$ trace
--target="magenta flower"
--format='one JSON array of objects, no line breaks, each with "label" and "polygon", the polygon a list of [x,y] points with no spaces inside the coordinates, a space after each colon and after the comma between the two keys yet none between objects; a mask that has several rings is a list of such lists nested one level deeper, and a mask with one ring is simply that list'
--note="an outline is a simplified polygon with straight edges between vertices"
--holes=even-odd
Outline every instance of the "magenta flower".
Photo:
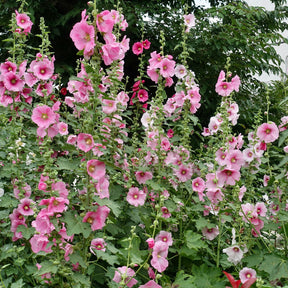
[{"label": "magenta flower", "polygon": [[175,176],[177,176],[179,181],[181,182],[185,182],[191,179],[193,172],[191,167],[183,164],[181,164],[178,169],[173,169],[174,171]]},{"label": "magenta flower", "polygon": [[16,22],[18,26],[22,29],[23,29],[23,33],[25,33],[26,34],[31,32],[32,26],[33,24],[28,15],[23,13],[19,13],[16,9],[15,11],[16,15]]},{"label": "magenta flower", "polygon": [[162,286],[158,285],[154,280],[150,280],[150,281],[143,285],[140,285],[139,288],[162,288]]},{"label": "magenta flower", "polygon": [[132,51],[135,55],[139,55],[143,53],[143,47],[144,49],[143,44],[142,42],[137,42],[135,43],[134,43],[132,47]]},{"label": "magenta flower", "polygon": [[151,42],[149,40],[145,39],[146,40],[142,41],[143,48],[147,50],[148,49],[150,48]]},{"label": "magenta flower", "polygon": [[127,195],[126,199],[128,203],[136,207],[141,206],[143,206],[145,202],[146,197],[146,193],[141,190],[140,190],[136,187],[131,187]]},{"label": "magenta flower", "polygon": [[260,141],[264,141],[266,143],[270,143],[275,141],[279,136],[279,130],[277,126],[274,122],[270,122],[272,123],[264,123],[258,127],[257,131],[257,135],[260,140]]},{"label": "magenta flower", "polygon": [[90,246],[90,252],[95,255],[96,255],[93,249],[99,250],[105,252],[106,248],[104,247],[107,245],[104,240],[103,238],[96,238],[92,240]]},{"label": "magenta flower", "polygon": [[125,279],[124,281],[126,286],[129,287],[133,287],[138,281],[132,277],[136,274],[135,273],[134,270],[125,266],[121,266],[123,267],[118,267],[116,271],[115,272],[114,276],[112,280],[117,283],[120,283],[121,280],[124,275]]},{"label": "magenta flower", "polygon": [[105,176],[106,172],[105,163],[95,159],[94,159],[87,161],[87,171],[89,175],[90,176],[94,179],[96,180],[100,180],[101,178]]},{"label": "magenta flower", "polygon": [[15,92],[19,92],[22,91],[25,83],[18,75],[11,71],[12,72],[4,73],[2,77],[4,85],[7,90]]},{"label": "magenta flower", "polygon": [[86,16],[86,10],[84,10],[81,15],[82,17],[81,21],[75,24],[72,29],[70,33],[70,36],[75,46],[79,51],[84,50],[84,56],[91,56],[91,50],[92,52],[95,46],[95,39],[94,41],[95,35],[95,31],[93,25],[88,25],[87,20],[88,16]]},{"label": "magenta flower", "polygon": [[77,144],[78,148],[85,152],[87,152],[91,150],[94,146],[94,140],[92,136],[92,135],[84,133],[79,133],[77,139]]},{"label": "magenta flower", "polygon": [[37,124],[40,128],[47,128],[51,125],[55,123],[56,119],[56,115],[52,110],[51,108],[46,105],[41,105],[43,106],[38,106],[35,108],[33,110],[31,118],[33,122]]},{"label": "magenta flower", "polygon": [[67,210],[67,208],[66,203],[67,205],[69,204],[69,200],[62,197],[52,197],[48,199],[42,199],[39,204],[39,205],[43,205],[47,206],[47,215],[51,216],[57,213],[61,213]]},{"label": "magenta flower", "polygon": [[148,99],[148,92],[144,89],[140,89],[137,94],[137,95],[139,102],[143,102],[142,103],[147,101]]},{"label": "magenta flower", "polygon": [[91,228],[93,231],[102,229],[105,225],[106,218],[107,218],[110,211],[110,209],[106,206],[98,206],[97,211],[95,212],[87,212],[85,216],[84,217],[82,222],[86,222],[90,224],[91,224]]},{"label": "magenta flower", "polygon": [[41,234],[49,234],[55,229],[54,225],[50,222],[50,220],[49,216],[42,213],[39,213],[36,218],[36,220],[32,221],[32,228],[33,226],[36,230],[38,232]]},{"label": "magenta flower", "polygon": [[141,171],[137,171],[136,173],[135,171],[135,176],[137,181],[138,181],[139,184],[145,184],[146,182],[147,181],[152,179],[153,178],[153,174],[150,172]]},{"label": "magenta flower", "polygon": [[15,63],[8,61],[5,62],[0,64],[0,73],[3,74],[10,72],[16,73],[17,67],[17,65]]},{"label": "magenta flower", "polygon": [[156,242],[153,248],[151,264],[158,272],[162,273],[167,268],[169,264],[167,259],[166,258],[168,254],[168,245],[162,241],[157,241],[159,242]]}]

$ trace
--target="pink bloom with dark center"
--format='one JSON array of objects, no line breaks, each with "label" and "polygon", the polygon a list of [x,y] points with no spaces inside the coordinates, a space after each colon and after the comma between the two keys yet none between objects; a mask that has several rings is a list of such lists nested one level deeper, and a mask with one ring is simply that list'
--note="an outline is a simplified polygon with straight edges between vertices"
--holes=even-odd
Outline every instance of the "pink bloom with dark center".
[{"label": "pink bloom with dark center", "polygon": [[125,275],[125,279],[124,281],[126,286],[129,287],[133,287],[138,281],[132,277],[136,274],[135,273],[134,270],[125,266],[123,266],[116,269],[114,276],[112,280],[117,283],[120,283],[121,279],[122,281],[122,276]]},{"label": "pink bloom with dark center", "polygon": [[172,235],[170,232],[164,231],[160,231],[158,235],[155,238],[155,242],[161,241],[165,243],[169,246],[172,246],[173,242]]},{"label": "pink bloom with dark center", "polygon": [[246,267],[242,269],[239,273],[239,277],[240,279],[243,284],[245,283],[252,278],[256,278],[256,272],[255,270],[251,268]]},{"label": "pink bloom with dark center", "polygon": [[173,169],[174,171],[175,176],[177,176],[179,181],[181,182],[185,182],[191,179],[193,172],[191,167],[183,164],[181,164],[178,169]]},{"label": "pink bloom with dark center", "polygon": [[234,169],[229,169],[227,168],[217,172],[217,176],[219,180],[220,181],[226,183],[226,185],[235,185],[235,181],[239,181],[241,175],[239,171]]},{"label": "pink bloom with dark center", "polygon": [[152,255],[151,265],[159,272],[162,273],[167,268],[169,264],[167,259],[166,258],[168,254],[168,250],[169,246],[165,243],[163,241],[160,241],[156,242],[153,248]]},{"label": "pink bloom with dark center", "polygon": [[128,203],[136,207],[141,206],[143,206],[145,202],[146,197],[146,193],[141,190],[140,190],[136,187],[131,187],[128,192],[126,199]]},{"label": "pink bloom with dark center", "polygon": [[235,265],[236,265],[240,262],[244,255],[244,253],[240,248],[238,245],[234,245],[234,246],[224,249],[223,248],[223,252],[227,254],[228,256],[227,260]]},{"label": "pink bloom with dark center", "polygon": [[151,172],[145,171],[147,172],[143,171],[137,171],[136,173],[135,171],[135,176],[137,181],[138,181],[139,184],[145,184],[146,182],[147,181],[152,179],[153,178],[153,174]]},{"label": "pink bloom with dark center", "polygon": [[91,241],[90,248],[89,248],[91,253],[95,255],[97,254],[94,251],[94,249],[99,250],[105,252],[106,248],[104,247],[107,245],[103,238],[96,238]]},{"label": "pink bloom with dark center", "polygon": [[18,209],[19,213],[20,213],[25,216],[33,215],[34,213],[34,211],[31,206],[32,206],[34,202],[31,199],[27,198],[23,198],[25,199],[21,199],[17,209]]},{"label": "pink bloom with dark center", "polygon": [[225,161],[227,168],[236,170],[240,170],[241,167],[244,163],[244,158],[241,151],[239,150],[229,150],[229,151],[226,156]]},{"label": "pink bloom with dark center", "polygon": [[23,90],[25,82],[18,75],[11,71],[12,72],[10,72],[3,74],[2,78],[4,85],[7,90],[15,92],[19,92]]},{"label": "pink bloom with dark center", "polygon": [[175,69],[175,76],[179,79],[183,79],[187,74],[187,73],[186,69],[184,65],[180,65],[178,64]]},{"label": "pink bloom with dark center", "polygon": [[17,65],[15,63],[8,61],[5,62],[0,64],[0,72],[2,75],[6,73],[11,72],[16,73],[17,67]]},{"label": "pink bloom with dark center", "polygon": [[63,122],[59,122],[57,125],[57,126],[59,133],[59,134],[63,135],[67,135],[68,133],[68,126],[67,124]]},{"label": "pink bloom with dark center", "polygon": [[49,59],[45,58],[39,61],[34,60],[31,64],[30,67],[31,70],[38,79],[43,80],[48,80],[53,76],[54,70],[54,58],[52,58],[51,62]]},{"label": "pink bloom with dark center", "polygon": [[270,122],[272,123],[264,123],[258,127],[256,134],[260,140],[266,143],[270,143],[275,141],[279,136],[279,130],[277,126],[274,122]]},{"label": "pink bloom with dark center", "polygon": [[90,176],[94,179],[96,180],[100,180],[101,178],[105,176],[106,172],[106,170],[105,163],[95,159],[94,159],[87,161],[87,171],[89,175]]},{"label": "pink bloom with dark center", "polygon": [[30,33],[32,28],[33,24],[28,15],[23,13],[19,13],[16,9],[15,11],[16,15],[16,22],[18,26],[22,29],[25,34]]},{"label": "pink bloom with dark center", "polygon": [[143,44],[142,42],[137,42],[135,43],[134,43],[132,47],[132,51],[135,55],[139,55],[143,53],[143,47],[144,49]]},{"label": "pink bloom with dark center", "polygon": [[170,213],[168,208],[164,206],[165,207],[161,207],[162,217],[166,218],[170,218],[171,217],[171,213]]},{"label": "pink bloom with dark center", "polygon": [[254,210],[257,214],[258,216],[265,217],[266,215],[267,209],[264,203],[262,202],[257,202],[255,205]]},{"label": "pink bloom with dark center", "polygon": [[47,128],[51,125],[55,123],[56,119],[56,115],[52,110],[51,108],[46,105],[41,105],[43,106],[38,106],[35,108],[33,110],[31,118],[33,122],[37,124],[40,128]]},{"label": "pink bloom with dark center", "polygon": [[110,211],[110,209],[106,206],[98,206],[97,211],[95,212],[87,212],[85,216],[84,217],[82,222],[86,222],[90,224],[91,224],[91,228],[93,231],[102,229],[105,225],[106,218],[107,218]]},{"label": "pink bloom with dark center", "polygon": [[140,89],[137,94],[137,95],[139,102],[142,102],[143,103],[147,101],[148,99],[148,92],[144,89]]},{"label": "pink bloom with dark center", "polygon": [[94,146],[94,140],[92,135],[90,134],[83,133],[79,133],[77,139],[77,144],[78,148],[85,152],[87,152],[91,150]]},{"label": "pink bloom with dark center", "polygon": [[202,229],[202,233],[205,238],[211,241],[216,238],[219,234],[219,230],[218,227],[208,228],[206,227]]}]

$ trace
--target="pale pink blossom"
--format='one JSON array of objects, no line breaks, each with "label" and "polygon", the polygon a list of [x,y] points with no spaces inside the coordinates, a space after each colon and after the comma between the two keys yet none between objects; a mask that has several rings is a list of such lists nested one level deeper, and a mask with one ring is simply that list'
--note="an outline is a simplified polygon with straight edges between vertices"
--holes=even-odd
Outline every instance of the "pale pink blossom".
[{"label": "pale pink blossom", "polygon": [[206,227],[202,229],[202,233],[203,235],[206,239],[211,241],[216,238],[219,234],[219,230],[217,226],[216,227],[210,228]]},{"label": "pale pink blossom", "polygon": [[162,241],[157,241],[159,242],[156,242],[153,248],[152,255],[151,265],[159,272],[161,273],[164,271],[165,271],[169,264],[167,259],[166,258],[168,254],[168,251],[169,245]]},{"label": "pale pink blossom", "polygon": [[111,12],[107,10],[105,10],[103,11],[97,15],[96,22],[97,27],[100,32],[107,33],[111,33],[113,29],[115,21],[113,17],[113,13],[112,15]]},{"label": "pale pink blossom", "polygon": [[30,71],[33,72],[36,77],[41,80],[48,80],[53,76],[54,70],[54,57],[52,57],[51,62],[48,58],[44,58],[41,60],[35,60],[31,62],[30,67]]},{"label": "pale pink blossom", "polygon": [[117,111],[117,102],[115,100],[103,99],[102,100],[102,109],[103,113],[107,114],[111,114]]},{"label": "pale pink blossom", "polygon": [[33,207],[32,207],[34,203],[31,199],[27,198],[24,198],[20,200],[20,205],[19,203],[17,210],[18,208],[19,213],[20,213],[25,216],[33,215],[34,213]]},{"label": "pale pink blossom", "polygon": [[136,207],[141,206],[143,206],[145,202],[146,197],[146,193],[141,190],[140,190],[136,187],[131,187],[128,192],[126,199],[128,203]]},{"label": "pale pink blossom", "polygon": [[279,136],[279,130],[277,126],[274,122],[270,122],[272,123],[264,123],[258,127],[256,134],[260,140],[260,141],[264,141],[266,143],[270,143],[275,141]]},{"label": "pale pink blossom", "polygon": [[33,24],[30,18],[27,14],[23,13],[19,13],[16,9],[15,11],[16,15],[16,22],[18,26],[19,27],[24,30],[20,32],[22,33],[22,32],[26,34],[31,32],[31,31]]},{"label": "pale pink blossom", "polygon": [[58,122],[60,123],[57,123],[57,127],[59,132],[59,134],[63,135],[67,135],[69,131],[68,132],[68,127],[67,123],[62,122]]},{"label": "pale pink blossom", "polygon": [[79,133],[77,139],[77,147],[83,151],[86,152],[90,151],[94,146],[94,140],[92,135],[90,134],[83,133]]},{"label": "pale pink blossom", "polygon": [[256,271],[254,269],[246,267],[244,267],[239,273],[239,277],[241,281],[242,284],[243,282],[243,284],[248,281],[248,280],[252,278],[256,278]]},{"label": "pale pink blossom", "polygon": [[160,241],[164,242],[165,243],[169,246],[172,246],[173,242],[172,235],[170,232],[164,231],[163,230],[159,232],[155,238],[155,242]]},{"label": "pale pink blossom", "polygon": [[97,193],[94,193],[98,195],[100,199],[107,198],[109,198],[109,180],[105,177],[101,177],[103,178],[100,178],[95,186]]},{"label": "pale pink blossom", "polygon": [[31,118],[33,122],[37,124],[40,128],[47,128],[51,125],[55,123],[56,119],[56,115],[52,110],[51,108],[46,105],[41,105],[43,106],[38,106],[35,108],[33,110]]},{"label": "pale pink blossom", "polygon": [[175,72],[175,68],[174,70],[175,65],[175,61],[171,60],[167,59],[169,58],[165,58],[160,62],[159,66],[160,70],[160,74],[165,78],[169,77],[173,77]]},{"label": "pale pink blossom", "polygon": [[48,253],[51,253],[52,251],[51,246],[47,247],[50,241],[49,241],[47,236],[42,234],[35,234],[29,241],[31,245],[31,248],[34,253],[37,253],[41,251]]},{"label": "pale pink blossom", "polygon": [[143,285],[140,285],[139,288],[161,288],[163,287],[159,285],[153,280],[148,281],[146,284]]},{"label": "pale pink blossom", "polygon": [[235,185],[235,182],[238,181],[239,181],[241,175],[239,171],[234,169],[229,169],[227,168],[217,172],[217,177],[219,180],[220,181],[226,183],[226,185]]},{"label": "pale pink blossom", "polygon": [[238,245],[235,245],[228,248],[224,249],[223,248],[223,252],[227,254],[228,256],[227,260],[235,265],[237,265],[242,259],[244,255],[244,253]]},{"label": "pale pink blossom", "polygon": [[177,168],[179,169],[173,169],[175,177],[176,175],[178,179],[181,182],[185,182],[191,179],[193,172],[191,167],[183,164],[182,164]]},{"label": "pale pink blossom", "polygon": [[241,151],[239,150],[235,150],[229,150],[225,158],[225,163],[229,169],[240,170],[240,169],[244,163],[244,158]]},{"label": "pale pink blossom", "polygon": [[90,176],[94,179],[96,180],[100,180],[101,178],[105,176],[106,172],[105,163],[95,159],[93,159],[88,161],[87,162],[87,171],[89,175]]},{"label": "pale pink blossom", "polygon": [[179,79],[183,79],[187,74],[187,72],[185,66],[183,65],[178,64],[175,69],[175,76]]},{"label": "pale pink blossom", "polygon": [[33,226],[36,230],[38,232],[41,234],[49,234],[55,229],[54,225],[50,222],[50,219],[48,215],[43,215],[42,213],[37,215],[36,220],[32,221],[32,228]]},{"label": "pale pink blossom", "polygon": [[153,174],[151,172],[145,171],[137,171],[136,173],[135,171],[135,176],[137,181],[138,181],[139,184],[145,184],[146,182],[147,181],[152,179],[153,178]]},{"label": "pale pink blossom", "polygon": [[194,14],[190,13],[192,14],[184,15],[183,18],[184,16],[184,21],[186,28],[185,32],[187,33],[189,32],[191,28],[195,26],[195,18]]}]

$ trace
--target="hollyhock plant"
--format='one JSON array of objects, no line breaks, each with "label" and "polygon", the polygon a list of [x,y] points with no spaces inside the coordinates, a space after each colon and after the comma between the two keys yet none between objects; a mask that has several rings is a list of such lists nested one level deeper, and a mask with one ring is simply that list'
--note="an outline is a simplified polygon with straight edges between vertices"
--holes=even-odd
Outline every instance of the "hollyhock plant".
[{"label": "hollyhock plant", "polygon": [[139,288],[161,288],[163,287],[159,285],[153,280],[148,281],[146,284],[143,285],[140,285]]},{"label": "hollyhock plant", "polygon": [[103,238],[96,238],[91,241],[90,249],[89,247],[91,253],[95,255],[96,255],[94,251],[94,249],[99,250],[105,252],[106,250],[105,246],[107,245]]},{"label": "hollyhock plant", "polygon": [[153,174],[151,172],[145,171],[136,171],[135,174],[136,180],[137,180],[139,184],[145,184],[147,181],[152,179],[153,178]]},{"label": "hollyhock plant", "polygon": [[135,55],[139,55],[143,53],[143,47],[144,49],[143,44],[142,42],[137,42],[135,43],[134,43],[132,47],[132,51]]},{"label": "hollyhock plant", "polygon": [[219,234],[219,229],[216,225],[216,227],[210,228],[205,227],[202,229],[202,233],[205,238],[211,241],[215,239]]},{"label": "hollyhock plant", "polygon": [[244,284],[245,283],[252,278],[255,278],[256,280],[256,271],[253,269],[246,267],[244,267],[239,273],[239,277],[241,281]]},{"label": "hollyhock plant", "polygon": [[54,72],[54,63],[55,59],[53,56],[51,60],[47,59],[49,58],[44,57],[40,60],[35,60],[31,63],[29,72],[30,71],[33,72],[36,77],[40,80],[48,80],[53,76]]},{"label": "hollyhock plant", "polygon": [[23,29],[22,33],[26,34],[31,32],[31,31],[33,24],[30,18],[27,14],[23,13],[19,13],[16,9],[15,11],[16,15],[16,22],[18,26],[22,29]]},{"label": "hollyhock plant", "polygon": [[274,122],[270,122],[272,123],[264,123],[258,127],[257,131],[256,133],[258,138],[262,141],[266,143],[270,143],[275,141],[279,136],[279,130],[277,126]]},{"label": "hollyhock plant", "polygon": [[157,271],[161,273],[164,271],[165,271],[169,264],[168,260],[166,258],[168,254],[168,248],[169,248],[168,244],[162,241],[157,241],[153,247],[151,264]]},{"label": "hollyhock plant", "polygon": [[91,134],[83,133],[79,133],[77,139],[77,147],[83,151],[86,152],[90,151],[94,146],[94,140],[92,135]]},{"label": "hollyhock plant", "polygon": [[51,246],[48,246],[48,245],[50,242],[47,236],[42,234],[36,234],[28,241],[30,242],[32,251],[37,254],[38,253],[41,251],[45,252],[46,253],[51,253],[53,252]]}]

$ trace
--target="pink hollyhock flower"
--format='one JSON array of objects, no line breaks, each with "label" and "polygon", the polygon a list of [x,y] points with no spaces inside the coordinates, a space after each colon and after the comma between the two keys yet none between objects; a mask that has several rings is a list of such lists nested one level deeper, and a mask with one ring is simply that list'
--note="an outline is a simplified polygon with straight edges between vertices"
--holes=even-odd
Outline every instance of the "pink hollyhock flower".
[{"label": "pink hollyhock flower", "polygon": [[238,92],[239,90],[240,83],[240,79],[238,75],[234,76],[230,82],[223,81],[225,80],[225,72],[222,70],[219,75],[218,80],[215,86],[215,91],[220,95],[226,97],[224,96],[229,96],[234,90]]},{"label": "pink hollyhock flower", "polygon": [[143,102],[142,103],[147,101],[148,99],[148,92],[144,89],[140,89],[137,94],[137,95],[139,102]]},{"label": "pink hollyhock flower", "polygon": [[144,49],[143,44],[142,42],[137,42],[135,43],[134,43],[132,47],[132,51],[135,55],[139,55],[143,53],[143,47]]},{"label": "pink hollyhock flower", "polygon": [[147,181],[152,179],[153,178],[153,174],[151,172],[145,171],[147,172],[143,171],[137,171],[136,173],[135,171],[135,176],[137,181],[138,181],[139,184],[145,184],[146,182]]},{"label": "pink hollyhock flower", "polygon": [[162,288],[162,286],[158,285],[154,280],[150,280],[150,281],[143,285],[140,285],[139,288]]},{"label": "pink hollyhock flower", "polygon": [[[239,288],[240,284],[241,284],[241,280],[235,280],[233,276],[230,274],[224,271],[222,272],[225,274],[232,286],[232,288]],[[249,288],[256,280],[256,278],[251,278],[251,279],[241,286],[241,288]],[[225,288],[231,288],[229,287],[225,286],[227,287]]]},{"label": "pink hollyhock flower", "polygon": [[34,211],[31,206],[35,203],[30,199],[28,198],[23,198],[25,199],[21,199],[17,209],[18,209],[18,212],[25,216],[33,215],[34,213]]},{"label": "pink hollyhock flower", "polygon": [[105,163],[95,159],[94,159],[87,161],[87,172],[92,178],[96,180],[100,180],[101,178],[105,176],[106,172]]},{"label": "pink hollyhock flower", "polygon": [[193,172],[191,167],[183,164],[181,164],[178,169],[173,169],[174,171],[175,176],[177,176],[179,181],[181,182],[185,182],[191,179]]},{"label": "pink hollyhock flower", "polygon": [[150,48],[151,42],[149,40],[145,39],[146,40],[142,41],[143,48],[147,50],[148,49]]},{"label": "pink hollyhock flower", "polygon": [[205,192],[204,191],[206,187],[205,182],[201,177],[198,177],[192,180],[192,187],[193,191],[195,191],[199,193]]},{"label": "pink hollyhock flower", "polygon": [[42,97],[44,97],[50,95],[53,91],[53,86],[52,82],[47,82],[49,83],[39,84],[37,87],[35,93],[36,91],[36,94]]},{"label": "pink hollyhock flower", "polygon": [[95,212],[87,212],[85,216],[84,217],[82,222],[86,222],[90,224],[91,224],[91,228],[93,231],[102,229],[105,225],[106,218],[107,218],[110,211],[110,209],[106,206],[98,206],[97,211]]},{"label": "pink hollyhock flower", "polygon": [[43,80],[48,80],[53,76],[54,70],[54,57],[52,57],[51,62],[49,59],[45,58],[39,61],[34,60],[30,65],[30,69],[38,79]]},{"label": "pink hollyhock flower", "polygon": [[18,26],[22,29],[25,34],[30,33],[32,28],[33,24],[28,15],[23,13],[19,13],[16,9],[15,11],[16,15],[16,22]]},{"label": "pink hollyhock flower", "polygon": [[249,163],[253,161],[255,156],[252,148],[247,148],[243,150],[243,153],[242,151],[244,161]]},{"label": "pink hollyhock flower", "polygon": [[47,247],[50,241],[49,241],[47,236],[42,234],[35,234],[29,241],[31,245],[31,248],[34,253],[37,253],[41,251],[48,253],[51,253],[52,251],[51,246]]},{"label": "pink hollyhock flower", "polygon": [[229,150],[225,158],[225,163],[229,169],[240,170],[241,167],[244,163],[244,158],[241,151],[239,150]]},{"label": "pink hollyhock flower", "polygon": [[66,203],[67,205],[69,204],[69,200],[62,197],[54,197],[54,196],[48,199],[42,199],[39,204],[39,205],[43,205],[47,206],[47,208],[46,212],[48,216],[51,216],[57,213],[61,213],[67,210],[67,208]]},{"label": "pink hollyhock flower", "polygon": [[223,182],[227,184],[225,185],[235,185],[235,181],[239,181],[241,175],[239,171],[234,169],[229,169],[227,168],[217,172],[217,178],[218,178],[220,182]]},{"label": "pink hollyhock flower", "polygon": [[95,46],[95,39],[94,41],[95,35],[95,31],[93,25],[88,25],[87,20],[88,16],[86,16],[86,10],[83,10],[81,14],[82,18],[80,22],[76,23],[73,27],[70,33],[70,37],[74,43],[75,47],[79,50],[84,50],[84,56],[89,56],[93,50]]},{"label": "pink hollyhock flower", "polygon": [[162,217],[165,218],[170,218],[171,217],[171,213],[170,213],[168,208],[164,206],[165,207],[161,207]]},{"label": "pink hollyhock flower", "polygon": [[63,135],[67,135],[68,133],[68,126],[67,124],[63,122],[59,122],[57,125],[57,126],[59,133],[59,134]]},{"label": "pink hollyhock flower", "polygon": [[244,255],[244,253],[240,248],[238,245],[235,245],[228,248],[224,249],[223,248],[223,252],[227,254],[228,256],[227,260],[235,265],[236,265],[240,262]]},{"label": "pink hollyhock flower", "polygon": [[125,277],[124,281],[126,286],[129,287],[133,287],[138,281],[132,277],[136,274],[135,273],[134,270],[125,266],[121,266],[123,267],[118,267],[116,271],[115,272],[114,276],[112,280],[117,283],[120,283],[122,279],[122,277]]},{"label": "pink hollyhock flower", "polygon": [[175,61],[171,60],[167,59],[169,58],[165,58],[160,62],[159,66],[160,70],[160,74],[165,78],[169,77],[173,77],[175,72],[175,68],[174,70],[175,65]]},{"label": "pink hollyhock flower", "polygon": [[56,115],[52,110],[51,108],[46,105],[41,105],[43,106],[38,106],[35,108],[33,110],[31,118],[33,122],[37,124],[40,128],[47,128],[51,125],[55,123],[56,119]]},{"label": "pink hollyhock flower", "polygon": [[6,73],[11,72],[16,73],[17,69],[17,65],[15,63],[8,61],[5,62],[0,64],[0,72],[2,75]]},{"label": "pink hollyhock flower", "polygon": [[219,234],[219,230],[217,226],[213,228],[208,228],[206,227],[202,229],[202,233],[205,238],[211,241],[215,239]]},{"label": "pink hollyhock flower", "polygon": [[256,134],[260,140],[266,143],[270,143],[275,141],[279,136],[279,130],[277,126],[274,122],[270,122],[272,123],[264,123],[258,127]]},{"label": "pink hollyhock flower", "polygon": [[156,52],[157,51],[154,51],[150,54],[151,58],[149,60],[149,65],[151,69],[158,68],[159,68],[159,66],[162,60],[162,58],[161,54]]},{"label": "pink hollyhock flower", "polygon": [[18,92],[22,91],[25,83],[18,75],[11,71],[11,72],[6,73],[2,75],[2,80],[6,89],[10,91],[17,92]]},{"label": "pink hollyhock flower", "polygon": [[256,272],[255,270],[251,268],[246,267],[242,269],[239,273],[239,277],[241,281],[244,284],[245,283],[252,278],[257,278],[256,276]]},{"label": "pink hollyhock flower", "polygon": [[218,189],[214,189],[210,190],[210,188],[206,193],[207,198],[214,204],[218,204],[219,202],[223,200],[224,195],[221,190],[220,188],[216,188]]},{"label": "pink hollyhock flower", "polygon": [[100,199],[107,198],[109,198],[109,183],[108,178],[107,180],[104,176],[103,178],[99,179],[96,185],[95,186],[95,187],[97,191],[97,195],[98,195]]},{"label": "pink hollyhock flower", "polygon": [[[12,214],[9,215],[9,217],[11,221],[11,222],[15,222],[19,223],[19,225],[25,224],[25,219],[23,215],[18,209],[14,209]],[[14,232],[13,230],[12,232]]]},{"label": "pink hollyhock flower", "polygon": [[96,22],[97,27],[99,31],[99,32],[108,33],[108,34],[112,32],[114,25],[115,21],[113,18],[113,16],[110,11],[106,10],[97,15]]},{"label": "pink hollyhock flower", "polygon": [[36,218],[36,220],[32,221],[32,228],[33,226],[36,230],[38,232],[41,234],[49,234],[55,229],[54,225],[50,222],[50,220],[49,216],[42,213],[41,214],[39,213]]},{"label": "pink hollyhock flower", "polygon": [[79,133],[77,139],[77,147],[83,151],[86,152],[90,151],[94,146],[94,140],[92,136],[92,135],[84,133]]},{"label": "pink hollyhock flower", "polygon": [[209,122],[208,127],[210,134],[210,135],[214,135],[212,134],[217,133],[220,128],[221,123],[217,117],[213,116],[214,117],[211,117]]},{"label": "pink hollyhock flower", "polygon": [[258,216],[265,217],[266,215],[267,209],[264,203],[262,202],[257,202],[254,207],[254,210]]},{"label": "pink hollyhock flower", "polygon": [[263,186],[266,187],[268,186],[268,183],[270,179],[270,176],[266,175],[264,175],[263,180]]},{"label": "pink hollyhock flower", "polygon": [[158,83],[159,75],[158,71],[154,68],[152,68],[148,66],[147,69],[147,74],[153,82]]},{"label": "pink hollyhock flower", "polygon": [[163,241],[160,241],[156,242],[153,248],[152,255],[151,264],[158,272],[162,273],[167,268],[169,264],[167,259],[166,258],[168,254],[168,250],[169,246],[165,243]]},{"label": "pink hollyhock flower", "polygon": [[168,139],[169,138],[173,138],[174,134],[174,133],[173,129],[168,129],[167,134]]},{"label": "pink hollyhock flower", "polygon": [[[17,186],[12,186],[14,187],[13,191],[15,198],[19,199],[24,197],[25,198],[29,198],[31,195],[32,189],[31,191],[31,186],[29,184],[25,183],[25,184],[22,188],[21,194],[20,193],[20,191]],[[21,195],[21,197],[19,196]]]},{"label": "pink hollyhock flower", "polygon": [[244,186],[240,187],[239,194],[239,201],[242,202],[242,199],[244,195],[247,190],[247,188],[243,185]]},{"label": "pink hollyhock flower", "polygon": [[226,159],[227,151],[223,151],[223,148],[221,148],[217,150],[215,154],[216,156],[216,158],[215,159],[220,166],[225,166],[226,164],[225,157]]},{"label": "pink hollyhock flower", "polygon": [[103,113],[108,114],[109,114],[113,113],[117,111],[117,102],[115,100],[103,99],[102,100],[102,109]]},{"label": "pink hollyhock flower", "polygon": [[96,254],[93,249],[94,249],[98,250],[103,251],[105,252],[106,248],[104,247],[107,245],[103,238],[96,238],[91,241],[90,248],[89,248],[91,253],[95,255],[96,255]]},{"label": "pink hollyhock flower", "polygon": [[191,28],[195,26],[195,18],[194,14],[190,14],[182,16],[184,17],[184,22],[187,28],[186,28],[185,32],[187,33],[189,32]]},{"label": "pink hollyhock flower", "polygon": [[146,197],[146,193],[141,190],[140,190],[136,187],[131,187],[127,195],[126,199],[128,203],[136,207],[141,206],[143,206],[145,202]]},{"label": "pink hollyhock flower", "polygon": [[158,235],[155,238],[155,242],[161,241],[165,243],[169,246],[172,246],[173,242],[172,235],[170,232],[164,231],[160,231]]}]

